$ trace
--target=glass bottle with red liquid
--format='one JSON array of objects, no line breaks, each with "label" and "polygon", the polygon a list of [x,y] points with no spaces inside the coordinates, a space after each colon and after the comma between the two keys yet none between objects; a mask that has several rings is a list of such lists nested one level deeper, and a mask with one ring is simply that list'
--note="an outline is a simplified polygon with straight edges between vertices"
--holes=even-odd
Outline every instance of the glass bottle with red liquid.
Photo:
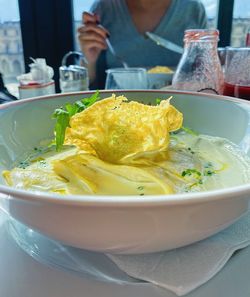
[{"label": "glass bottle with red liquid", "polygon": [[184,40],[184,51],[176,70],[173,78],[172,85],[173,89],[219,94],[223,93],[224,78],[218,54],[218,50],[217,46],[219,38],[219,31],[217,30],[190,29],[185,31]]},{"label": "glass bottle with red liquid", "polygon": [[250,100],[250,47],[236,48],[230,47],[226,47],[226,58],[224,71],[225,75],[225,80],[223,94],[227,96],[230,96],[238,98]]}]

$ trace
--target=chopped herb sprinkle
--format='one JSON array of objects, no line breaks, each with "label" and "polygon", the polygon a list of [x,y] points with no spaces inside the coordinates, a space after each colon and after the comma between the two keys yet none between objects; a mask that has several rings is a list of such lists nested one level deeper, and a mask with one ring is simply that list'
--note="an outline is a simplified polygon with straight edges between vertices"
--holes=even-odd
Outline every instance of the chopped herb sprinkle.
[{"label": "chopped herb sprinkle", "polygon": [[195,154],[195,152],[189,147],[188,146],[188,150],[191,154]]},{"label": "chopped herb sprinkle", "polygon": [[211,175],[215,174],[215,172],[211,170],[208,170],[204,172],[204,175],[207,176],[213,176]]},{"label": "chopped herb sprinkle", "polygon": [[30,165],[30,162],[28,161],[21,161],[18,166],[18,168],[20,168],[24,169]]},{"label": "chopped herb sprinkle", "polygon": [[201,176],[201,172],[197,171],[199,170],[193,169],[187,169],[183,171],[182,171],[181,175],[182,177],[189,176],[193,175],[194,174],[198,176]]}]

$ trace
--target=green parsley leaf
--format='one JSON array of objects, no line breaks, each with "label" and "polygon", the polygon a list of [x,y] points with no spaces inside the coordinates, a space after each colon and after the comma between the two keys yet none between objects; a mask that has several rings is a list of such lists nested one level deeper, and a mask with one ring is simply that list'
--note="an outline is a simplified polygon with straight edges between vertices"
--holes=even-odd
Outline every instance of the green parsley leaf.
[{"label": "green parsley leaf", "polygon": [[187,127],[182,126],[181,129],[185,132],[192,135],[197,136],[199,135],[199,133]]},{"label": "green parsley leaf", "polygon": [[56,119],[56,124],[54,129],[55,133],[56,149],[58,152],[60,149],[63,145],[65,137],[65,133],[66,129],[69,125],[69,120],[70,118],[69,113],[61,108],[60,109],[56,109],[52,117]]},{"label": "green parsley leaf", "polygon": [[59,108],[55,110],[52,116],[52,118],[56,119],[56,122],[54,130],[55,132],[55,136],[56,150],[59,151],[62,147],[64,143],[65,137],[66,128],[69,127],[70,118],[74,115],[84,110],[93,104],[98,100],[100,99],[99,95],[99,91],[96,91],[91,97],[82,99],[83,100],[79,100],[72,104],[70,103],[66,103],[64,107]]},{"label": "green parsley leaf", "polygon": [[155,101],[158,106],[162,100],[163,99],[157,98],[156,97]]},{"label": "green parsley leaf", "polygon": [[201,172],[195,169],[187,169],[183,171],[182,170],[181,176],[182,174],[182,177],[188,176],[195,175],[199,177],[201,176]]}]

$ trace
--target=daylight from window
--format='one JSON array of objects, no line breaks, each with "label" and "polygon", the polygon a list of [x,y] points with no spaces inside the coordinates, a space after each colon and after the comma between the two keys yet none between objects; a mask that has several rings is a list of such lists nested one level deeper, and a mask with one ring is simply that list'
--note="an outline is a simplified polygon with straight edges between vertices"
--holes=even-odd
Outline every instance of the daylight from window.
[{"label": "daylight from window", "polygon": [[245,46],[246,38],[247,33],[250,32],[250,1],[248,0],[234,0],[233,25],[232,23],[231,45],[235,47],[238,47]]},{"label": "daylight from window", "polygon": [[24,67],[23,54],[20,25],[19,18],[18,0],[0,0],[0,8],[1,6],[0,15],[0,71],[3,75],[5,83],[10,83],[15,81],[17,76],[24,72]]}]

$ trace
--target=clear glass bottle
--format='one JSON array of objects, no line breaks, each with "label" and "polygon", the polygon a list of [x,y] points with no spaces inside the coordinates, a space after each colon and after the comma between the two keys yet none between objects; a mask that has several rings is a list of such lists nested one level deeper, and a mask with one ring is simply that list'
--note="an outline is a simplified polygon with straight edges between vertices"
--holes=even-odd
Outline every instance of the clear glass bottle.
[{"label": "clear glass bottle", "polygon": [[173,89],[211,93],[218,94],[222,94],[223,90],[224,80],[223,73],[218,55],[218,50],[217,46],[219,38],[219,30],[190,29],[185,31],[184,40],[184,51],[174,75],[172,83]]}]

